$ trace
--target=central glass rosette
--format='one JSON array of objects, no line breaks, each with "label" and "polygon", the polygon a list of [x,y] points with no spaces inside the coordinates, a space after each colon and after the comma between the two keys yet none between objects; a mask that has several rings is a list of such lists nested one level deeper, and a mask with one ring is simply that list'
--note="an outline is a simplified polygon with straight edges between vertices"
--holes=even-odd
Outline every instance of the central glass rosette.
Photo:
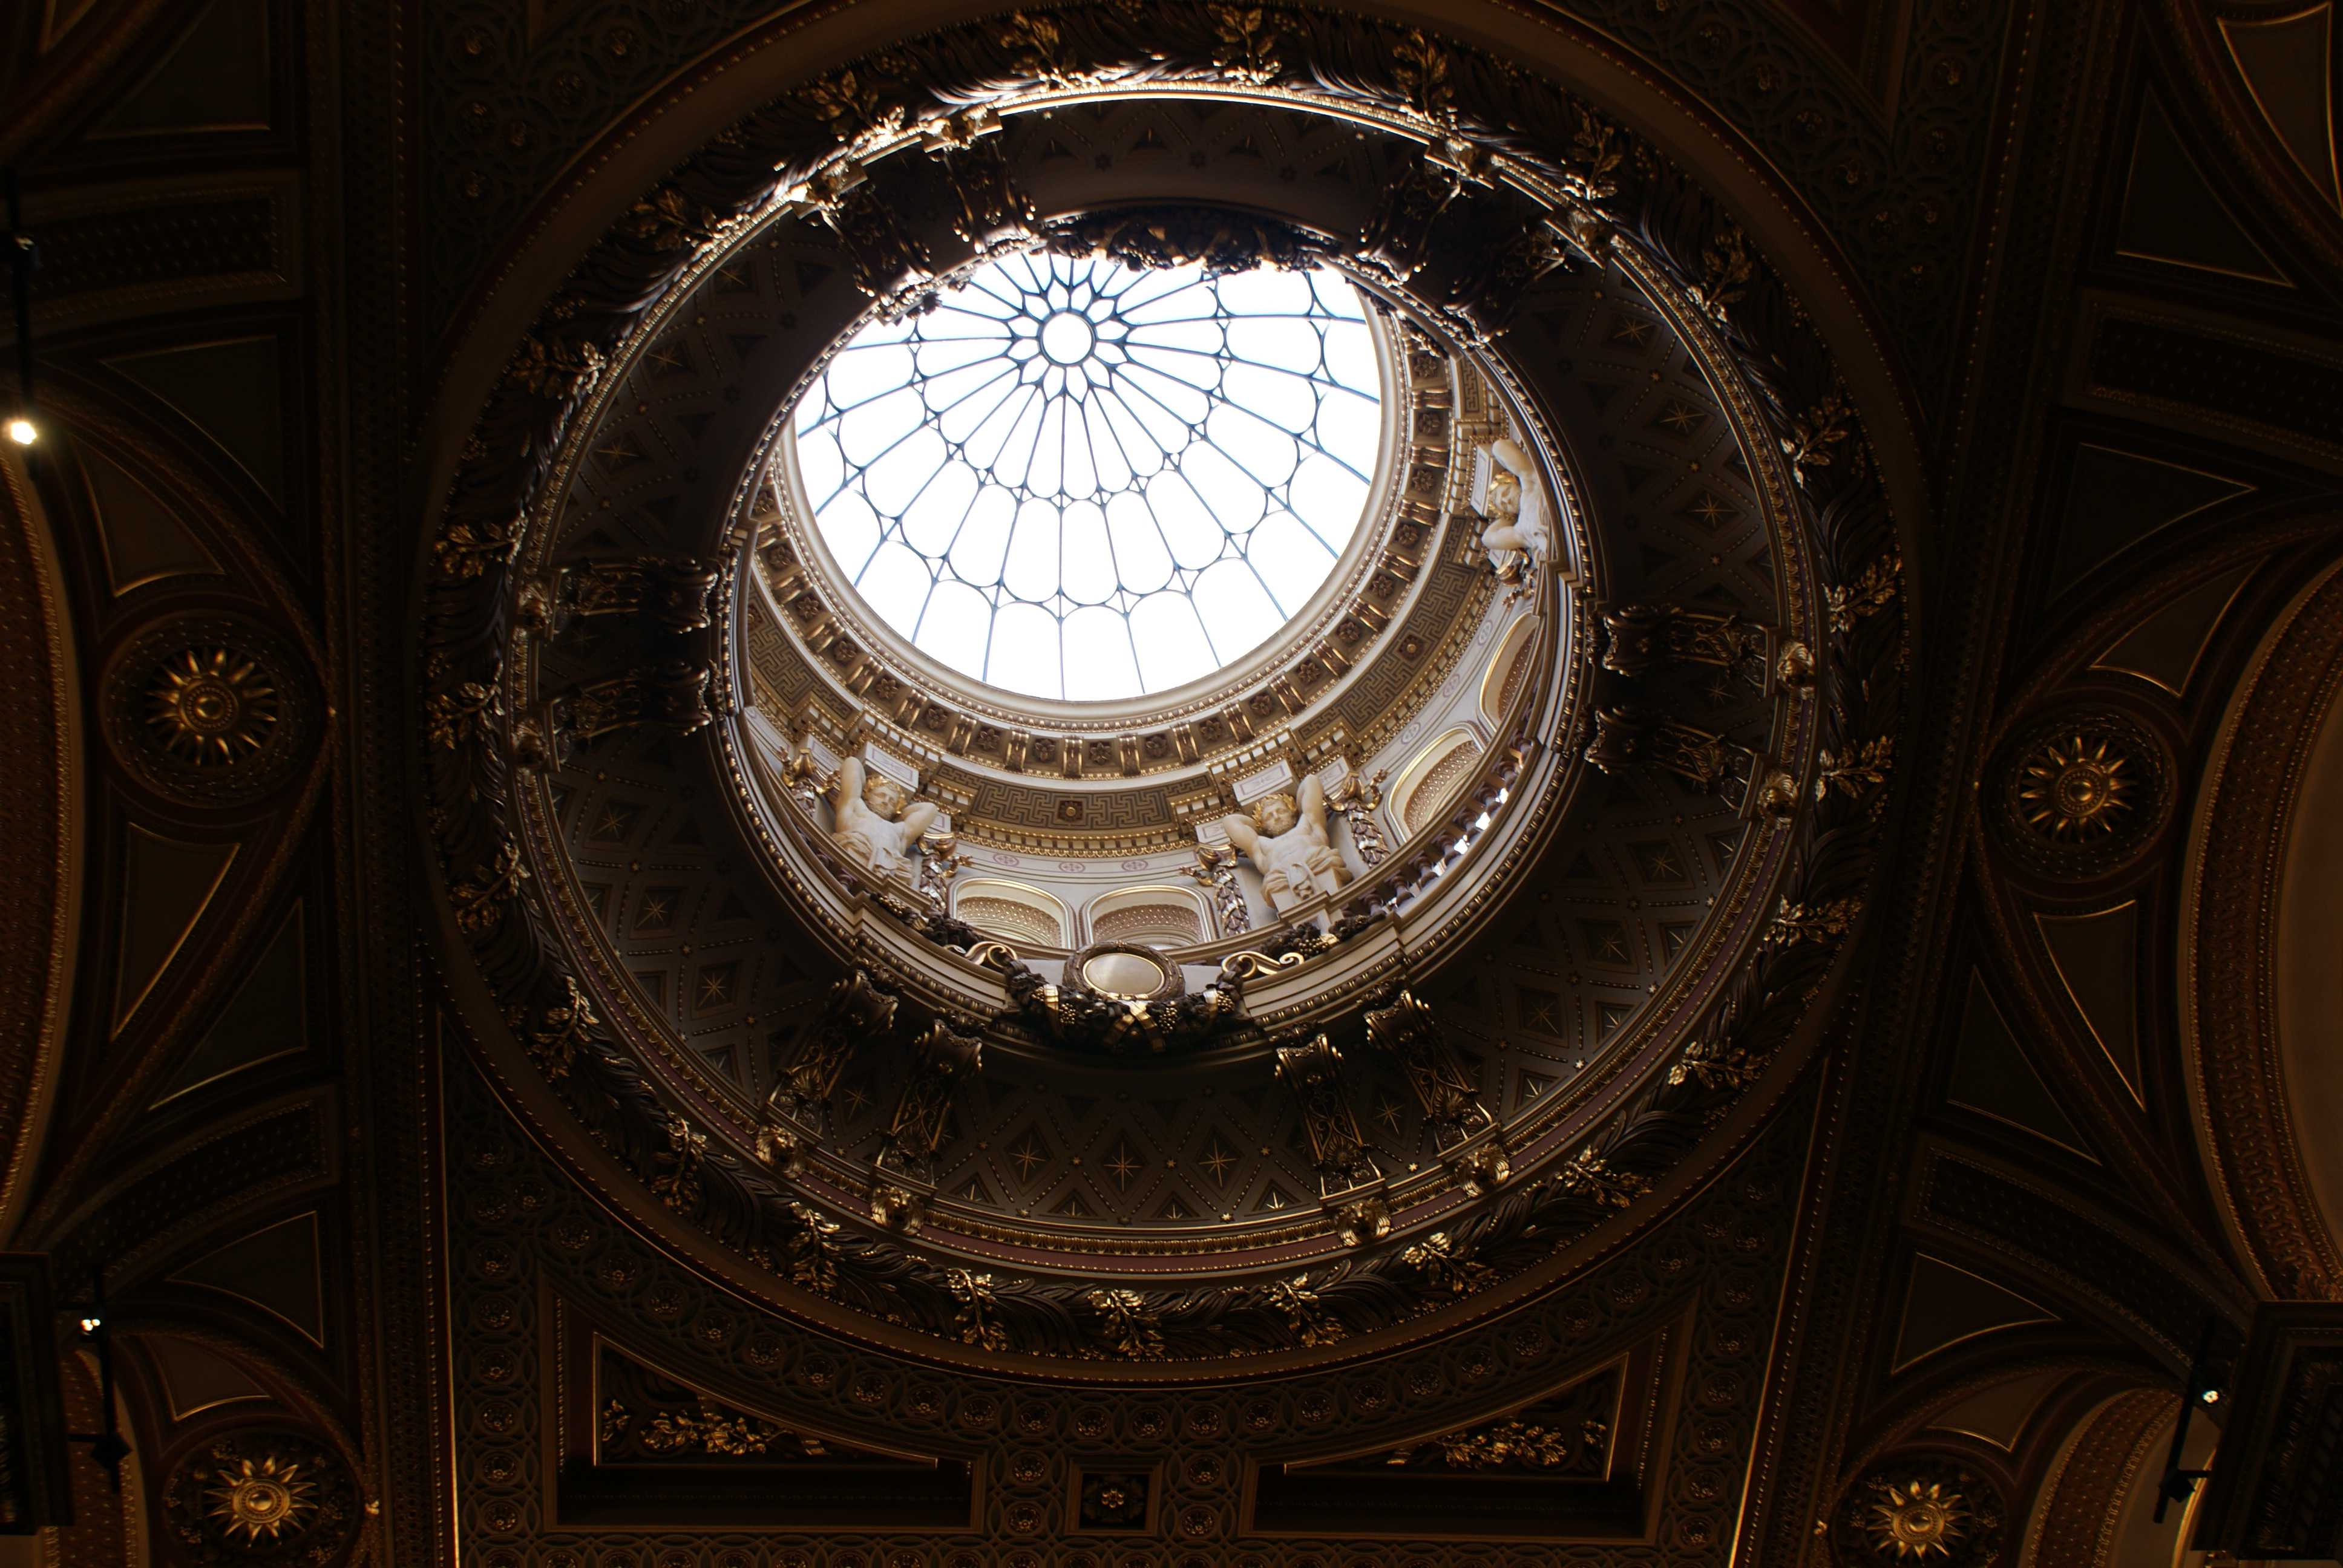
[{"label": "central glass rosette", "polygon": [[841,346],[799,400],[792,423],[800,488],[839,573],[890,628],[948,669],[1009,692],[1056,700],[1108,701],[1162,692],[1213,674],[1254,650],[1305,608],[1357,535],[1373,487],[1383,429],[1378,350],[1356,288],[1332,267],[1209,275],[1197,266],[1139,271],[1109,260],[1028,252],[981,265],[923,315],[867,324]]}]

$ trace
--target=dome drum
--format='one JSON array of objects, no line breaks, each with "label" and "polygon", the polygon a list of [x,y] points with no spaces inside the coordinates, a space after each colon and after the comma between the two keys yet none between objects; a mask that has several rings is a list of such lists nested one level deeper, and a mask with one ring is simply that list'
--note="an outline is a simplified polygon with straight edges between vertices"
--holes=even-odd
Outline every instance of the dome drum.
[{"label": "dome drum", "polygon": [[[1107,1290],[1165,1372],[1235,1354],[1304,1354],[1402,1322],[1432,1243],[1511,1279],[1620,1213],[1766,1094],[1860,910],[1871,823],[1863,784],[1815,787],[1892,694],[1897,566],[1852,421],[1805,417],[1838,393],[1774,279],[1671,170],[1583,106],[1538,109],[1513,136],[1433,132],[1403,88],[1363,87],[1339,107],[1296,83],[1129,84],[1105,94],[1055,75],[976,116],[844,120],[831,151],[779,155],[795,195],[706,223],[622,337],[590,347],[551,320],[490,421],[529,410],[531,447],[498,437],[458,490],[433,559],[427,683],[496,682],[510,739],[434,756],[432,832],[467,944],[456,989],[495,998],[502,1080],[664,1195],[654,1206],[743,1288],[828,1323],[952,1357],[979,1343],[1079,1360]],[[1232,278],[1339,273],[1373,346],[1377,435],[1347,539],[1329,522],[1322,590],[1294,582],[1258,649],[1212,648],[1217,670],[1092,701],[1009,690],[892,627],[825,534],[796,415],[860,332],[924,334],[980,271],[1023,256]],[[550,613],[554,571],[624,555],[717,563],[709,627]],[[1011,359],[1068,386],[1111,336],[1077,297],[1071,266],[1007,328]],[[638,701],[592,737],[558,733],[576,700],[647,654],[706,670],[706,719]],[[1196,160],[1120,169],[1111,194],[1061,142],[1151,136],[1195,145]],[[1602,664],[1604,613],[1692,631],[1649,640],[1633,674]],[[1072,617],[1075,604],[950,564],[965,586]],[[490,509],[507,453],[526,449],[519,518]],[[690,463],[648,464],[693,418],[706,431]],[[1260,146],[1345,176],[1286,182]],[[1765,670],[1706,652],[1763,645]],[[621,235],[582,279],[644,243]]]}]

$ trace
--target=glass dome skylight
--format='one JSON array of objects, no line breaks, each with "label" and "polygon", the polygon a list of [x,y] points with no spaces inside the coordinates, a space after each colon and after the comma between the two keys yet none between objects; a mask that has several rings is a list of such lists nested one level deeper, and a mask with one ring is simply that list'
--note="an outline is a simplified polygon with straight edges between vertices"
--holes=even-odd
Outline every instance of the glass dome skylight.
[{"label": "glass dome skylight", "polygon": [[842,347],[800,400],[793,421],[803,494],[837,567],[885,624],[942,665],[995,688],[1054,700],[1113,700],[1166,690],[1213,673],[1252,650],[1293,618],[1324,582],[1362,524],[1382,429],[1376,356],[1356,290],[1339,272],[1261,270],[1208,277],[1198,267],[1136,271],[1108,260],[1026,253],[987,264],[923,316],[867,325]]}]

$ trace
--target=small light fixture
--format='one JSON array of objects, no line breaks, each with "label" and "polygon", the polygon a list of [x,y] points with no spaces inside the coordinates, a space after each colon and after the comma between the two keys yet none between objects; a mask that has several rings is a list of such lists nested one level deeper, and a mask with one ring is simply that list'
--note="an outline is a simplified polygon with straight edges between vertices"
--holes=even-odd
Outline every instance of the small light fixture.
[{"label": "small light fixture", "polygon": [[2217,1404],[2222,1397],[2219,1390],[2208,1388],[2203,1391],[2200,1395],[2201,1402],[2207,1405]]},{"label": "small light fixture", "polygon": [[1484,810],[1479,814],[1473,825],[1476,830],[1484,830],[1490,827],[1492,820],[1491,813]]},{"label": "small light fixture", "polygon": [[96,1315],[85,1315],[79,1321],[79,1326],[84,1335],[95,1335],[103,1325],[102,1318]]},{"label": "small light fixture", "polygon": [[38,427],[31,418],[19,414],[6,420],[5,429],[8,440],[20,447],[30,447],[35,444],[39,436]]}]

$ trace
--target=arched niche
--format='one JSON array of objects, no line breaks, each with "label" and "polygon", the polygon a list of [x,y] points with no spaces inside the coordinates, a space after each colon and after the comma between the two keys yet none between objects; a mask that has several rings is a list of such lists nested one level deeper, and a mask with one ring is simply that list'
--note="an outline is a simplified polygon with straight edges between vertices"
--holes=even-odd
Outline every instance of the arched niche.
[{"label": "arched niche", "polygon": [[1196,890],[1162,883],[1105,891],[1092,899],[1084,910],[1084,921],[1090,941],[1124,943],[1169,950],[1210,940],[1216,933],[1202,900]]},{"label": "arched niche", "polygon": [[1064,902],[1041,889],[1005,879],[981,878],[956,882],[951,892],[951,912],[961,920],[1020,948],[1067,948],[1072,945],[1072,922]]},{"label": "arched niche", "polygon": [[1458,725],[1443,731],[1413,758],[1402,771],[1387,797],[1387,810],[1403,838],[1412,837],[1428,826],[1466,784],[1483,750],[1480,739],[1471,727]]}]

